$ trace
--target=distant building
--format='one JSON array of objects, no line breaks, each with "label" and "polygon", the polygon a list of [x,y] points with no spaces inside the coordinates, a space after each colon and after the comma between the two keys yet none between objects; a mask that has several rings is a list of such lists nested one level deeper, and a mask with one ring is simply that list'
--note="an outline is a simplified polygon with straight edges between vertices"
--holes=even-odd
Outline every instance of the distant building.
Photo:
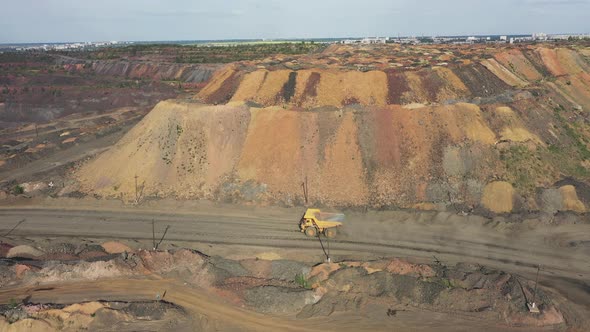
[{"label": "distant building", "polygon": [[508,39],[508,37],[506,36],[500,36],[500,41],[505,41],[505,43]]},{"label": "distant building", "polygon": [[389,38],[387,37],[368,37],[361,40],[361,43],[366,44],[385,44]]},{"label": "distant building", "polygon": [[533,40],[546,40],[548,39],[548,35],[545,33],[534,33],[532,36]]}]

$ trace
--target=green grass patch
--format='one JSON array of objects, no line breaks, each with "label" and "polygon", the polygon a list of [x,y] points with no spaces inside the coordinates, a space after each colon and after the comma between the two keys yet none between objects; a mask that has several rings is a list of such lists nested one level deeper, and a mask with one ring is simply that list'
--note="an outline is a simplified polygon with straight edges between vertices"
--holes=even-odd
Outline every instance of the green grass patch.
[{"label": "green grass patch", "polygon": [[540,170],[536,163],[537,159],[534,153],[532,153],[526,146],[512,146],[508,149],[500,152],[500,158],[503,162],[506,168],[508,178],[515,188],[525,192],[529,192],[534,191]]},{"label": "green grass patch", "polygon": [[582,160],[590,160],[590,151],[585,143],[586,137],[579,134],[576,128],[580,129],[580,124],[573,122],[569,121],[562,115],[565,111],[565,107],[561,104],[554,108],[554,112],[555,116],[560,122],[567,136],[571,139],[573,144],[576,149],[579,156]]},{"label": "green grass patch", "polygon": [[311,284],[303,274],[297,274],[295,277],[295,281],[298,285],[302,287],[302,288],[311,289]]}]

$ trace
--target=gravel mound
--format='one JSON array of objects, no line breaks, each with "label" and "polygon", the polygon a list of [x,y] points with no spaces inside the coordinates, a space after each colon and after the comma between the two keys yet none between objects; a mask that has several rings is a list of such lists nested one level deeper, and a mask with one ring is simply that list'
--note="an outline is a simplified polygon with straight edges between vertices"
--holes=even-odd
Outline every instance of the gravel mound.
[{"label": "gravel mound", "polygon": [[328,316],[337,311],[344,312],[353,310],[358,311],[363,303],[364,299],[362,296],[352,296],[354,297],[341,296],[336,293],[329,293],[324,295],[318,303],[311,305],[307,305],[295,316],[300,319],[304,319],[321,316]]},{"label": "gravel mound", "polygon": [[296,275],[307,275],[311,272],[311,267],[304,263],[296,261],[286,260],[276,260],[272,261],[271,268],[271,278],[275,279],[286,280],[295,280]]},{"label": "gravel mound", "polygon": [[92,245],[85,245],[79,249],[78,253],[76,254],[82,259],[89,259],[98,257],[102,257],[108,255],[104,248],[100,245],[90,244]]},{"label": "gravel mound", "polygon": [[0,257],[6,257],[9,251],[13,246],[6,243],[0,243]]},{"label": "gravel mound", "polygon": [[220,283],[227,278],[233,277],[237,277],[252,276],[252,273],[250,272],[241,265],[239,261],[229,260],[218,256],[214,256],[209,258],[209,269],[213,274],[217,283]]},{"label": "gravel mound", "polygon": [[264,313],[291,313],[300,311],[305,305],[310,304],[314,302],[314,292],[309,290],[288,288],[272,286],[262,286],[246,290],[245,295],[246,303],[259,312]]}]

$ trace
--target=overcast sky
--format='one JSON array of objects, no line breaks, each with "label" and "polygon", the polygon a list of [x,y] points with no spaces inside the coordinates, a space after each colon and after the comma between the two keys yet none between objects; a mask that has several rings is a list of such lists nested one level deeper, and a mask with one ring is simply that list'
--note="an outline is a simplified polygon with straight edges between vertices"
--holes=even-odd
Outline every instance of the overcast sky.
[{"label": "overcast sky", "polygon": [[333,37],[363,36],[432,35],[512,34],[540,32],[553,33],[590,33],[590,0],[307,0],[102,0],[98,1],[80,0],[0,0],[0,43],[31,42],[130,40],[172,40]]}]

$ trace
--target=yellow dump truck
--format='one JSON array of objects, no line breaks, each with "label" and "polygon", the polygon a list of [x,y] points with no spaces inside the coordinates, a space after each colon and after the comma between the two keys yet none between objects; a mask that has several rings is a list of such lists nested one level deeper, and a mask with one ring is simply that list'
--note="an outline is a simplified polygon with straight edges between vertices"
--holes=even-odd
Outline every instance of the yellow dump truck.
[{"label": "yellow dump truck", "polygon": [[344,214],[336,213],[330,213],[322,212],[318,209],[308,208],[300,221],[300,226],[301,232],[304,232],[308,236],[313,237],[318,235],[318,232],[323,233],[326,237],[331,238],[335,237],[337,233],[337,228],[343,225]]}]

